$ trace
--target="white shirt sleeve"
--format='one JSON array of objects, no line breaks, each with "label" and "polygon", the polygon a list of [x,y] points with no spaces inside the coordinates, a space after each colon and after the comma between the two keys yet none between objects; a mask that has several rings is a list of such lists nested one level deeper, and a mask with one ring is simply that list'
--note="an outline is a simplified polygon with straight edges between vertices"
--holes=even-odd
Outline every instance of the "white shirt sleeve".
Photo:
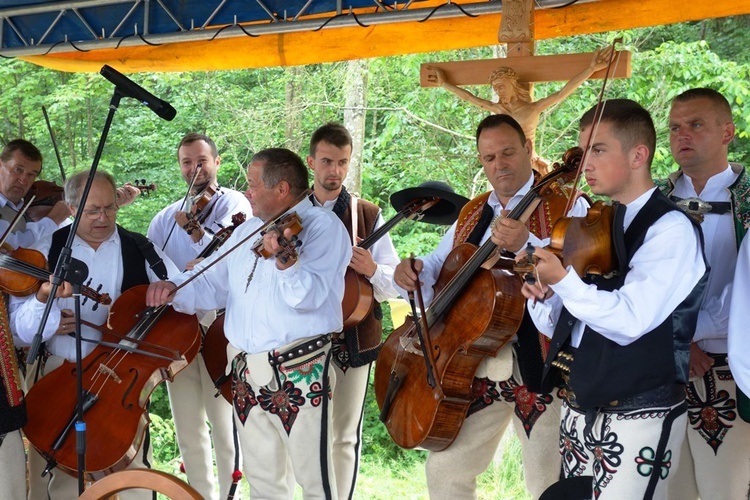
[{"label": "white shirt sleeve", "polygon": [[568,273],[561,281],[551,287],[574,317],[609,339],[621,345],[628,345],[661,324],[688,295],[705,272],[705,267],[697,231],[684,215],[671,211],[663,216],[648,230],[642,245],[633,256],[623,286],[611,292],[599,290],[593,285],[586,284],[569,268]]}]

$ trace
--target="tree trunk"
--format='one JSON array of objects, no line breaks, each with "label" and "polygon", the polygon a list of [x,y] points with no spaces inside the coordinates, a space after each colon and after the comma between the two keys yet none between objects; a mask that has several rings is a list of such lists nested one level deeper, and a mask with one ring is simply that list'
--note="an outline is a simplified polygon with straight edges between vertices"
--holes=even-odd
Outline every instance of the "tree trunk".
[{"label": "tree trunk", "polygon": [[293,66],[285,69],[287,79],[285,93],[285,140],[287,147],[293,151],[300,151],[303,144],[303,139],[301,127],[301,111],[304,107],[302,101],[302,84],[304,76],[304,66]]},{"label": "tree trunk", "polygon": [[348,129],[352,136],[353,145],[349,171],[344,183],[347,189],[351,192],[361,194],[362,188],[362,162],[366,115],[366,99],[369,70],[369,59],[348,61],[345,80],[345,95],[344,126]]}]

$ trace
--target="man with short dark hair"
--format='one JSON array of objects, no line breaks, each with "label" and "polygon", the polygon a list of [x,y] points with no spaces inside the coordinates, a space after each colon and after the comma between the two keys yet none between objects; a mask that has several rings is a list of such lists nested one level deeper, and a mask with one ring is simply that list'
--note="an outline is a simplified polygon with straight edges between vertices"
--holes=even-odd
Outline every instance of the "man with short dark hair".
[{"label": "man with short dark hair", "polygon": [[[581,265],[582,278],[570,264],[565,267],[558,256],[543,248],[534,248],[536,284],[524,283],[522,290],[528,301],[528,309],[539,330],[552,338],[542,380],[544,388],[562,384],[564,396],[559,435],[563,479],[590,475],[595,499],[666,498],[668,481],[679,456],[687,421],[684,388],[688,378],[689,343],[697,317],[696,311],[704,290],[707,270],[700,229],[654,186],[650,170],[657,139],[650,113],[632,100],[616,99],[603,102],[601,118],[595,123],[596,107],[585,113],[580,123],[580,146],[588,149],[582,169],[593,194],[613,199],[612,243],[601,250],[605,256],[614,248],[619,256],[614,269],[601,269],[601,274],[586,274],[586,263]],[[576,236],[569,228],[563,246],[574,245]],[[527,259],[526,251],[516,259]]]},{"label": "man with short dark hair", "polygon": [[384,224],[379,206],[348,193],[344,185],[352,152],[352,139],[347,129],[338,123],[328,123],[318,128],[311,136],[307,165],[313,172],[313,193],[310,198],[314,204],[333,211],[345,226],[350,236],[349,243],[352,248],[352,258],[348,267],[372,285],[373,305],[371,311],[356,325],[345,329],[343,333],[332,341],[333,367],[336,377],[335,402],[332,418],[333,446],[333,461],[340,498],[352,498],[355,489],[361,449],[361,433],[370,368],[379,351],[382,337],[382,315],[381,302],[398,295],[392,284],[393,271],[400,260],[387,233],[366,250],[356,245]]},{"label": "man with short dark hair", "polygon": [[[160,211],[150,223],[147,235],[182,270],[189,269],[189,263],[201,255],[213,240],[213,235],[233,225],[233,217],[237,215],[252,216],[250,205],[241,192],[218,185],[217,175],[221,162],[214,140],[204,134],[190,133],[182,138],[177,149],[177,158],[183,180],[189,186],[194,179],[189,198],[201,197],[210,188],[213,196],[205,195],[206,202],[200,211],[195,204],[187,208],[182,198]],[[203,355],[199,354],[192,363],[167,384],[177,440],[188,481],[206,499],[215,499],[214,485],[217,481],[214,472],[211,443],[215,453],[220,499],[227,498],[233,481],[234,471],[240,467],[239,451],[235,446],[231,406],[222,398],[215,397],[216,389],[206,368]],[[204,333],[216,317],[214,310],[200,314]]]},{"label": "man with short dark hair", "polygon": [[[254,216],[235,230],[223,247],[231,249],[242,240],[249,240],[224,257],[214,255],[171,281],[156,282],[149,288],[147,303],[153,306],[169,302],[183,312],[226,308],[224,331],[233,353],[229,358],[232,369],[233,404],[243,457],[243,466],[253,498],[292,498],[294,480],[301,485],[305,498],[337,498],[335,477],[332,467],[330,413],[336,378],[329,375],[331,338],[342,331],[342,307],[345,268],[351,258],[351,246],[344,227],[331,212],[313,206],[307,195],[308,177],[304,163],[297,155],[287,149],[271,148],[255,153],[247,169],[248,188],[246,192]],[[177,290],[177,286],[197,275],[189,284]]]},{"label": "man with short dark hair", "polygon": [[673,98],[669,117],[670,145],[672,156],[679,167],[660,187],[684,210],[699,221],[705,237],[706,254],[711,270],[690,349],[690,381],[687,386],[688,418],[687,436],[676,475],[670,477],[670,497],[676,500],[688,500],[698,498],[744,498],[750,478],[750,464],[747,459],[750,446],[750,424],[737,417],[737,400],[743,396],[738,390],[727,359],[727,341],[731,291],[739,247],[750,224],[750,179],[742,165],[728,162],[728,148],[734,137],[735,131],[730,104],[722,94],[710,88],[692,88]]},{"label": "man with short dark hair", "polygon": [[[42,155],[38,149],[30,142],[22,139],[15,139],[7,144],[0,155],[0,234],[5,232],[16,215],[23,208],[24,199],[32,185],[41,172],[43,160]],[[53,232],[71,215],[64,201],[59,201],[52,208],[47,216],[36,222],[28,222],[24,219],[20,219],[6,242],[13,247],[29,247],[44,234]]]}]

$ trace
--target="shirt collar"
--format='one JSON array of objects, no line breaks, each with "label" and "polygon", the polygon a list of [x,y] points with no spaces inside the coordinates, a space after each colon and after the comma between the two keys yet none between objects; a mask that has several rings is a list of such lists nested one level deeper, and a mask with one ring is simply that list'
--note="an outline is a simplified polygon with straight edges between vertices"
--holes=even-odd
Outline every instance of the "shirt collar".
[{"label": "shirt collar", "polygon": [[[728,163],[726,168],[722,171],[712,176],[707,180],[700,196],[704,201],[716,201],[715,199],[721,192],[726,190],[726,187],[732,185],[740,174],[734,172]],[[687,173],[683,172],[683,176],[677,179],[676,184],[683,184],[682,189],[687,189],[693,196],[698,197],[695,191],[691,177]]]},{"label": "shirt collar", "polygon": [[508,202],[506,207],[503,206],[498,197],[496,192],[493,190],[490,195],[487,202],[496,214],[503,209],[508,210],[512,210],[523,198],[531,189],[533,185],[534,178],[533,171],[527,182],[522,186],[518,190]]},{"label": "shirt collar", "polygon": [[629,226],[635,217],[648,201],[654,192],[657,188],[653,187],[647,191],[630,203],[626,205],[626,211],[624,217],[624,229],[627,230]]},{"label": "shirt collar", "polygon": [[0,194],[0,207],[9,206],[15,210],[18,211],[23,207],[23,200],[17,205],[14,204],[9,200],[1,193]]}]

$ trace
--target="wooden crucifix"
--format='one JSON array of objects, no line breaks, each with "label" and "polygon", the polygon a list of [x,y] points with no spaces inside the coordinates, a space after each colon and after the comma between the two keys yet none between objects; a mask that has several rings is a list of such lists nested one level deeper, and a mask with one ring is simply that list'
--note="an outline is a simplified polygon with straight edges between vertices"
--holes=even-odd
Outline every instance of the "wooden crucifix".
[{"label": "wooden crucifix", "polygon": [[[604,78],[610,53],[610,48],[591,53],[540,56],[534,56],[533,18],[534,0],[504,0],[499,42],[508,44],[507,58],[422,64],[420,71],[420,85],[424,87],[443,87],[465,100],[489,112],[510,114],[520,123],[528,139],[534,144],[535,132],[541,114],[544,110],[568,97],[586,80],[592,78]],[[631,53],[619,50],[609,71],[609,78],[629,77],[631,73]],[[536,101],[532,97],[533,83],[568,80],[566,85],[559,91]],[[490,84],[498,97],[497,103],[479,97],[459,86]],[[534,154],[536,167],[543,172],[547,163]]]}]

